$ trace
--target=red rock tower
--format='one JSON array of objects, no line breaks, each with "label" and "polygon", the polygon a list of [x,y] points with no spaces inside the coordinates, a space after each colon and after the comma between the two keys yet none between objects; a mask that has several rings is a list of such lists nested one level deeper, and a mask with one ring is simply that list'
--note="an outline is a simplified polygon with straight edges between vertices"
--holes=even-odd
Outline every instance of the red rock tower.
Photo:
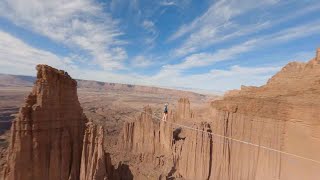
[{"label": "red rock tower", "polygon": [[188,98],[181,98],[178,100],[177,115],[179,117],[176,117],[180,120],[191,118],[192,118],[193,115],[192,114],[190,107],[190,102]]},{"label": "red rock tower", "polygon": [[80,172],[80,164],[82,148],[82,143],[86,119],[80,106],[77,94],[77,82],[70,77],[65,71],[58,70],[46,65],[38,65],[36,68],[38,72],[36,81],[32,91],[26,99],[25,103],[20,109],[17,118],[13,121],[11,129],[11,141],[8,150],[7,164],[4,171],[4,175],[3,179],[8,180],[43,180],[47,179],[56,180],[75,180],[79,179]]},{"label": "red rock tower", "polygon": [[316,56],[316,60],[319,61],[320,61],[320,48],[318,48],[317,51]]},{"label": "red rock tower", "polygon": [[85,136],[84,134],[83,148],[81,162],[80,180],[104,180],[108,179],[107,174],[107,166],[106,161],[105,152],[103,148],[104,140],[104,130],[102,126],[98,126],[98,127],[90,122],[86,124]]}]

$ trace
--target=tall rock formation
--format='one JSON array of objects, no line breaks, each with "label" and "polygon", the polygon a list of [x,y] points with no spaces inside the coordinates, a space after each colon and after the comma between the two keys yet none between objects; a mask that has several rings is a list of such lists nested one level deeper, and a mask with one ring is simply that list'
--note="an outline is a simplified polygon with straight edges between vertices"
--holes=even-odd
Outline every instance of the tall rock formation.
[{"label": "tall rock formation", "polygon": [[160,154],[166,152],[171,152],[172,128],[169,124],[165,125],[164,122],[157,119],[153,120],[151,107],[147,106],[138,118],[134,121],[127,122],[124,124],[122,138],[121,136],[121,140],[123,147],[123,149],[139,153],[143,153]]},{"label": "tall rock formation", "polygon": [[[172,166],[167,178],[177,177],[183,179],[214,180],[218,179],[225,180],[267,180],[271,179],[286,180],[318,180],[320,176],[320,76],[320,64],[319,49],[316,57],[307,63],[290,63],[268,81],[266,85],[259,87],[243,87],[239,90],[228,93],[220,100],[213,101],[210,106],[210,116],[206,122],[190,121],[180,121],[176,123],[176,118],[185,116],[185,112],[189,112],[189,102],[185,100],[179,100],[178,111],[175,116],[169,116],[168,122],[162,125],[166,126],[174,122],[170,149],[172,153],[166,153],[165,156],[171,156]],[[166,133],[162,130],[158,131],[151,124],[145,125],[152,122],[149,120],[142,123],[136,122],[126,125],[124,142],[129,142],[131,147],[137,145],[136,151],[145,152],[145,148],[153,152],[158,145],[162,143],[163,139],[157,139],[157,134],[171,134],[169,129]],[[144,140],[146,137],[154,139],[151,144]],[[145,143],[148,145],[144,147],[138,143]]]},{"label": "tall rock formation", "polygon": [[[320,178],[320,164],[315,161],[320,161],[320,113],[320,67],[319,50],[316,57],[307,63],[300,63],[294,62],[287,65],[278,73],[269,80],[267,84],[261,87],[253,88],[244,88],[240,91],[235,91],[222,99],[212,103],[212,110],[213,118],[212,129],[214,133],[266,147],[262,148],[248,144],[239,142],[224,138],[212,137],[223,143],[213,143],[213,150],[212,157],[213,161],[211,173],[213,178],[218,179],[228,179],[232,180],[241,179],[255,180],[266,179],[295,180],[303,179],[314,180]],[[281,154],[279,151],[286,152]]]},{"label": "tall rock formation", "polygon": [[180,98],[178,101],[177,113],[177,117],[175,118],[177,121],[182,120],[189,119],[193,117],[193,114],[190,108],[190,102],[188,98]]},{"label": "tall rock formation", "polygon": [[209,179],[211,175],[211,171],[212,159],[211,160],[212,142],[211,135],[209,134],[211,131],[210,125],[206,123],[201,123],[199,124],[195,124],[191,127],[200,131],[198,131],[187,129],[183,129],[179,130],[182,135],[178,135],[174,138],[173,147],[173,152],[174,168],[177,172],[178,177],[183,177],[189,179]]},{"label": "tall rock formation", "polygon": [[107,180],[107,166],[104,148],[103,146],[104,140],[104,131],[102,127],[100,126],[98,127],[90,122],[86,124],[86,129],[83,144],[83,148],[81,162],[80,176],[80,180]]},{"label": "tall rock formation", "polygon": [[37,65],[37,79],[32,91],[26,99],[26,103],[21,107],[17,118],[13,121],[11,129],[11,140],[8,151],[7,164],[5,168],[4,177],[5,180],[42,180],[46,179],[53,180],[75,180],[79,179],[80,171],[80,163],[84,130],[86,119],[80,106],[77,95],[77,83],[66,72],[57,70],[46,65]]}]

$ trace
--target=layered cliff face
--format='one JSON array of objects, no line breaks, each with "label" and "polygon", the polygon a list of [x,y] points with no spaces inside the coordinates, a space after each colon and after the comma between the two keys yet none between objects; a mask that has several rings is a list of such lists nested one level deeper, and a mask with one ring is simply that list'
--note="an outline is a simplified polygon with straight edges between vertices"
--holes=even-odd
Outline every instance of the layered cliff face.
[{"label": "layered cliff face", "polygon": [[173,166],[176,171],[175,177],[182,177],[188,179],[206,179],[210,178],[211,172],[212,159],[210,155],[212,150],[212,142],[211,135],[205,132],[211,132],[210,125],[207,123],[201,123],[199,124],[195,124],[190,127],[196,129],[200,131],[196,131],[185,129],[176,129],[175,133],[178,131],[173,141]]},{"label": "layered cliff face", "polygon": [[26,103],[21,107],[17,118],[13,121],[11,129],[11,140],[8,152],[7,166],[5,169],[4,179],[13,180],[73,179],[79,179],[80,162],[84,127],[86,120],[81,108],[77,97],[76,82],[66,72],[57,70],[45,65],[37,65],[37,80],[32,91],[26,99]]},{"label": "layered cliff face", "polygon": [[[167,123],[163,123],[163,126],[172,126],[171,130],[172,136],[170,149],[171,153],[165,154],[171,162],[164,162],[172,166],[171,171],[167,173],[167,178],[196,179],[257,180],[273,179],[286,180],[297,180],[301,179],[316,180],[320,177],[320,120],[320,58],[318,49],[316,57],[307,63],[290,63],[268,81],[266,85],[259,87],[244,87],[239,91],[233,91],[220,100],[215,101],[211,103],[210,116],[206,117],[207,121],[200,122],[196,116],[190,121],[185,121],[185,112],[190,113],[189,107],[191,103],[186,100],[180,100],[178,104],[182,102],[186,105],[178,105],[178,115],[170,116]],[[150,124],[144,130],[140,128],[146,126],[135,122],[131,122],[130,128],[126,127],[126,138],[124,142],[129,142],[134,144],[145,143],[144,136],[154,138],[154,142],[159,144],[163,143],[161,139],[157,139],[153,134],[170,134],[170,132],[157,131]],[[156,144],[141,148],[135,151],[149,149],[152,153]],[[146,123],[153,122],[150,118]],[[152,128],[151,132],[145,131]],[[181,118],[178,122],[176,118]],[[137,133],[139,138],[135,138]],[[167,138],[166,142],[170,142]]]},{"label": "layered cliff face", "polygon": [[290,63],[268,81],[267,85],[257,88],[245,88],[240,91],[225,96],[223,100],[216,101],[212,103],[213,122],[212,126],[215,133],[260,145],[288,153],[293,154],[298,156],[281,153],[268,149],[260,148],[242,143],[226,139],[216,138],[224,144],[213,143],[213,157],[212,174],[219,179],[271,179],[292,180],[305,179],[316,180],[320,175],[320,164],[300,157],[320,161],[320,152],[320,117],[319,113],[320,109],[320,58],[318,49],[316,57],[307,63]]},{"label": "layered cliff face", "polygon": [[[175,126],[175,122],[192,118],[192,114],[189,100],[185,98],[181,98],[178,102],[177,111],[170,111],[166,122],[159,117],[153,115],[151,108],[147,106],[144,110],[135,120],[126,122],[124,125],[122,135],[120,140],[122,149],[133,154],[139,155],[139,163],[145,166],[151,166],[159,170],[161,175],[158,177],[161,179],[175,176],[176,177],[181,177],[180,173],[176,173],[177,168],[192,168],[199,164],[193,164],[193,162],[197,160],[191,161],[187,156],[201,146],[195,145],[189,149],[186,148],[182,149],[185,143],[191,146],[191,144],[195,143],[194,138],[197,138],[199,135],[192,134],[193,137],[184,142],[184,138],[180,138],[180,129]],[[184,169],[183,173],[194,173],[194,175],[199,175],[198,171],[195,173],[185,169]],[[202,160],[206,161],[204,157]],[[192,149],[192,152],[188,151]]]},{"label": "layered cliff face", "polygon": [[81,159],[80,180],[106,180],[108,179],[107,174],[107,169],[108,165],[110,169],[111,164],[106,162],[106,158],[104,148],[103,146],[104,142],[104,131],[102,127],[100,126],[98,127],[90,122],[86,124],[86,128],[83,143],[82,155]]},{"label": "layered cliff face", "polygon": [[[180,142],[180,152],[186,151],[177,155],[178,159],[176,168],[178,174],[186,179],[225,179],[232,180],[245,179],[252,180],[269,179],[292,180],[305,179],[316,180],[320,175],[319,153],[320,149],[320,117],[319,113],[320,109],[320,59],[317,53],[317,57],[306,63],[290,63],[268,81],[267,85],[260,87],[242,87],[242,91],[234,91],[226,96],[221,100],[214,101],[211,105],[211,115],[206,125],[198,125],[193,127],[203,132],[186,129],[182,127],[182,132],[185,140]],[[197,172],[200,168],[194,167],[201,167],[202,172]],[[208,130],[214,134],[207,134]],[[199,161],[193,161],[194,157]],[[184,167],[180,168],[182,163]]]},{"label": "layered cliff face", "polygon": [[153,116],[151,108],[147,106],[137,119],[133,121],[127,122],[124,124],[122,137],[121,138],[121,144],[124,150],[140,153],[162,154],[167,152],[171,152],[172,128],[170,125],[165,125],[164,122],[159,119],[153,120]]},{"label": "layered cliff face", "polygon": [[173,119],[176,121],[177,121],[189,119],[193,117],[194,117],[194,115],[192,111],[191,110],[190,106],[190,102],[188,98],[180,98],[178,101],[176,116],[177,117]]}]

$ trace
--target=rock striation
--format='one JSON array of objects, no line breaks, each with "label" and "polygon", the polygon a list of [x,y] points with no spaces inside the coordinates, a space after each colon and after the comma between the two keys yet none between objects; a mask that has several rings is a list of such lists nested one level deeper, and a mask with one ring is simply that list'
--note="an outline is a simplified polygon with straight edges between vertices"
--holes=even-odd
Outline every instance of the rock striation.
[{"label": "rock striation", "polygon": [[26,103],[21,107],[17,118],[13,121],[11,129],[11,140],[8,151],[7,165],[5,168],[4,179],[9,180],[32,180],[55,179],[71,179],[69,180],[79,179],[80,162],[83,136],[86,119],[80,106],[77,95],[77,83],[66,72],[57,70],[46,65],[37,65],[37,79],[32,91],[26,99]]},{"label": "rock striation", "polygon": [[173,166],[176,171],[176,177],[183,177],[189,179],[209,179],[211,174],[210,175],[211,170],[212,160],[210,156],[212,149],[212,140],[210,134],[202,132],[211,132],[210,125],[207,123],[202,123],[196,124],[190,127],[201,131],[193,131],[181,129],[179,133],[183,134],[174,139],[173,144]]},{"label": "rock striation", "polygon": [[86,124],[86,128],[83,143],[82,155],[81,159],[80,180],[106,180],[108,179],[107,172],[107,166],[105,153],[103,145],[104,143],[104,132],[103,127],[99,126],[98,127],[90,122]]},{"label": "rock striation", "polygon": [[194,115],[190,108],[190,102],[188,98],[180,98],[178,101],[176,116],[177,117],[173,119],[176,120],[176,121],[189,119],[193,117],[194,117]]},{"label": "rock striation", "polygon": [[125,150],[133,152],[144,153],[159,154],[170,151],[171,149],[172,131],[172,127],[164,124],[166,122],[163,122],[158,119],[155,121],[153,121],[152,112],[151,108],[148,105],[144,110],[139,116],[136,120],[124,123],[123,132],[120,142],[121,140],[123,147],[124,151]]},{"label": "rock striation", "polygon": [[[320,161],[319,149],[320,151],[320,134],[318,133],[320,129],[320,117],[319,113],[320,107],[320,60],[318,56],[319,49],[315,58],[306,63],[301,63],[293,62],[288,64],[278,73],[270,79],[266,85],[255,88],[242,88],[241,91],[234,92],[226,96],[221,100],[212,102],[212,131],[215,133],[277,150],[273,151],[269,149],[261,148],[223,138],[215,138],[222,143],[213,143],[213,152],[212,157],[213,161],[211,175],[217,179],[247,179],[251,180],[264,179],[296,180],[301,179],[305,179],[316,180],[320,175],[319,171],[320,165],[317,163],[300,157],[303,157],[317,161]],[[298,157],[278,152],[280,151],[299,156]]]},{"label": "rock striation", "polygon": [[[178,100],[177,112],[174,111],[170,111],[168,117],[167,122],[161,121],[160,117],[153,116],[151,108],[149,106],[145,107],[143,112],[138,117],[132,121],[125,122],[122,133],[121,140],[120,138],[121,149],[132,153],[138,155],[141,163],[149,164],[151,167],[159,168],[167,173],[167,178],[170,176],[181,177],[180,173],[174,173],[179,169],[183,175],[193,173],[189,168],[194,168],[200,163],[192,164],[195,162],[200,162],[208,160],[203,157],[197,159],[193,155],[193,160],[188,156],[192,156],[192,153],[196,153],[196,148],[202,148],[200,144],[197,144],[196,140],[201,136],[201,133],[197,134],[191,134],[192,138],[188,138],[185,142],[183,136],[181,139],[180,129],[173,125],[179,120],[183,120],[192,118],[192,112],[190,108],[190,101],[186,98],[182,98]],[[196,171],[192,177],[199,175],[202,170]],[[161,174],[160,178],[166,178],[166,175]],[[191,148],[182,148],[182,146],[186,147],[186,143]]]}]

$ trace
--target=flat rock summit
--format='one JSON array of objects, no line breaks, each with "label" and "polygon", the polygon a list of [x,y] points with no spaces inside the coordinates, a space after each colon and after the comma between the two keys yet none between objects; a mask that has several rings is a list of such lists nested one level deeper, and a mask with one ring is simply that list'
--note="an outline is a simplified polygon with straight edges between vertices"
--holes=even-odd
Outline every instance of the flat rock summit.
[{"label": "flat rock summit", "polygon": [[192,102],[186,97],[181,97],[169,112],[166,122],[152,107],[147,105],[135,116],[123,123],[120,133],[116,142],[112,144],[113,149],[107,151],[106,146],[111,144],[104,135],[108,130],[86,117],[78,99],[77,90],[77,81],[73,80],[66,72],[44,65],[37,65],[37,78],[31,93],[27,97],[16,118],[12,123],[10,141],[7,152],[3,175],[3,180],[112,180],[141,179],[218,180],[319,180],[320,174],[320,49],[318,49],[315,57],[308,62],[304,63],[293,62],[286,65],[264,85],[260,87],[242,86],[240,90],[233,90],[228,92],[220,99],[211,101],[198,108],[192,106]]}]

